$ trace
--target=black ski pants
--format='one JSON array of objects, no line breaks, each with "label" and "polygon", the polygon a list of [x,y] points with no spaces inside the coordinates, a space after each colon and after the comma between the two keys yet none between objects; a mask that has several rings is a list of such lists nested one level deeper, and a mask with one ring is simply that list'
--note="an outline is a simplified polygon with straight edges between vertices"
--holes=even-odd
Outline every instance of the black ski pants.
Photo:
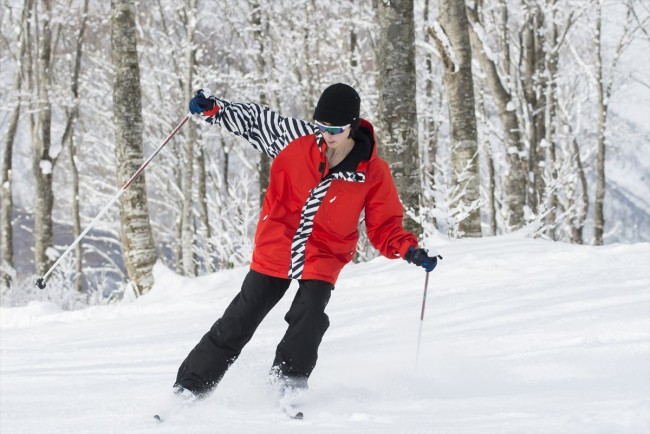
[{"label": "black ski pants", "polygon": [[[264,318],[283,296],[292,280],[273,277],[251,270],[244,280],[241,290],[226,309],[223,315],[201,339],[180,366],[175,383],[199,395],[207,394],[217,385],[229,367],[237,358]],[[318,348],[324,334],[329,326],[329,320],[324,311],[330,298],[334,286],[328,282],[317,280],[299,280],[299,288],[285,319],[288,324],[288,329],[277,347],[272,369],[277,374],[288,379],[305,383],[316,365]]]}]

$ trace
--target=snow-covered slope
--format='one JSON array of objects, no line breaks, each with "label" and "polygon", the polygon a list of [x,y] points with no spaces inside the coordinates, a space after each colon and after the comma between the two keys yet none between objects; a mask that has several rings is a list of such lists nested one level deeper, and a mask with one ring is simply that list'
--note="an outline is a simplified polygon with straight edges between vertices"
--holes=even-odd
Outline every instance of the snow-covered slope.
[{"label": "snow-covered slope", "polygon": [[283,317],[296,290],[295,285],[269,316],[211,397],[160,425],[151,418],[167,400],[178,365],[236,293],[247,270],[238,269],[190,280],[180,277],[159,265],[156,269],[156,285],[150,294],[134,301],[64,313],[52,305],[40,303],[0,310],[0,433],[343,433],[445,432],[450,433],[649,433],[650,425],[650,244],[612,245],[597,248],[526,239],[515,236],[458,241],[436,246],[445,259],[431,275],[418,367],[415,362],[424,277],[424,272],[402,261],[379,258],[367,264],[350,265],[344,270],[328,307],[331,324],[321,347],[319,363],[310,381],[311,389],[304,402],[305,421],[290,420],[281,414],[268,387],[266,374],[285,326]]}]

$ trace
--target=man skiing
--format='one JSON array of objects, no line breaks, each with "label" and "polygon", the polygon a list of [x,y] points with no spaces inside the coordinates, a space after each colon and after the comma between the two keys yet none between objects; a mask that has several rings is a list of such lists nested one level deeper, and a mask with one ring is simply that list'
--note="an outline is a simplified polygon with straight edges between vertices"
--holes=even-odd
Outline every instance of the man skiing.
[{"label": "man skiing", "polygon": [[403,210],[387,163],[377,156],[377,144],[372,124],[360,117],[360,96],[350,85],[338,83],[325,88],[316,106],[311,122],[283,116],[265,107],[252,103],[231,102],[211,95],[208,90],[200,90],[189,103],[190,113],[201,115],[207,123],[217,125],[246,140],[255,148],[273,158],[269,184],[258,221],[250,270],[244,280],[240,291],[223,313],[180,365],[174,387],[174,393],[199,399],[214,389],[267,314],[285,294],[292,280],[298,280],[299,287],[285,319],[289,327],[277,347],[271,371],[281,388],[304,389],[317,361],[319,345],[330,324],[325,310],[341,269],[352,259],[356,249],[360,216],[364,211],[367,235],[371,243],[387,258],[402,258],[429,271],[435,268],[437,259],[418,246],[416,237],[402,227]]}]

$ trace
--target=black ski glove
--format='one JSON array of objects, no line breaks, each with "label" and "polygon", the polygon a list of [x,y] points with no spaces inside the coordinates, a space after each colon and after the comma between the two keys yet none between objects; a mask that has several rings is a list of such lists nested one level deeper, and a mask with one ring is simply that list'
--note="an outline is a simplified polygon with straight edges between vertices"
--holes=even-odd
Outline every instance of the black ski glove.
[{"label": "black ski glove", "polygon": [[219,109],[214,99],[209,98],[210,96],[210,91],[206,89],[206,90],[201,89],[196,92],[196,94],[189,103],[189,109],[192,114],[201,114],[205,116],[211,116],[217,113]]},{"label": "black ski glove", "polygon": [[426,249],[418,248],[411,246],[407,251],[404,258],[408,263],[412,263],[419,266],[423,267],[428,273],[434,270],[437,264],[438,259],[442,259],[441,255],[431,256],[433,257],[428,256],[428,252]]}]

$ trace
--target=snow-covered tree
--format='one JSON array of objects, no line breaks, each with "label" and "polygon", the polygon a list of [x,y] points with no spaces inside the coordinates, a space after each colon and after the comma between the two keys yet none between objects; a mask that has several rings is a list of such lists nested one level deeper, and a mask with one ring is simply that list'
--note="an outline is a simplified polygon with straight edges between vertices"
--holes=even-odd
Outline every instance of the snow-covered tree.
[{"label": "snow-covered tree", "polygon": [[111,56],[115,71],[113,95],[113,106],[115,123],[117,183],[122,187],[130,183],[119,199],[121,219],[121,245],[128,276],[134,286],[136,294],[143,294],[149,291],[153,285],[152,269],[157,257],[150,225],[146,187],[144,173],[131,181],[133,175],[141,165],[143,160],[142,143],[142,114],[140,80],[135,21],[135,8],[131,0],[111,0]]}]

